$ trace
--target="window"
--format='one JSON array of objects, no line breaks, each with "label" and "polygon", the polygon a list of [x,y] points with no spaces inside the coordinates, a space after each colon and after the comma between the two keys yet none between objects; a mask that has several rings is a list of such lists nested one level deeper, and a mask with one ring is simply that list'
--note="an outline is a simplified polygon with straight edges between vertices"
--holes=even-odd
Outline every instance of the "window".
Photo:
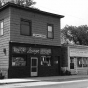
[{"label": "window", "polygon": [[31,34],[31,21],[27,20],[21,19],[21,35],[25,35],[30,36]]},{"label": "window", "polygon": [[77,58],[78,67],[82,67],[82,58],[80,57]]},{"label": "window", "polygon": [[48,24],[47,35],[48,38],[53,38],[54,37],[53,34],[54,34],[53,31],[53,25],[52,24]]},{"label": "window", "polygon": [[12,66],[26,66],[26,57],[18,56],[13,56],[12,59]]},{"label": "window", "polygon": [[4,22],[2,21],[0,21],[0,35],[4,35],[3,34]]},{"label": "window", "polygon": [[78,63],[78,67],[88,67],[88,58],[86,57],[78,57],[77,59]]},{"label": "window", "polygon": [[51,56],[41,56],[41,65],[46,66],[51,66]]}]

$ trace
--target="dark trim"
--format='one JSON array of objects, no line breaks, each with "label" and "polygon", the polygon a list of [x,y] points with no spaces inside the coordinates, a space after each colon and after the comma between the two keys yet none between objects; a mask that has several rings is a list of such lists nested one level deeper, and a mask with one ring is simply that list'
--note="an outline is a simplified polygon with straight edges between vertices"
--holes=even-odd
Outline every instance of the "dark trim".
[{"label": "dark trim", "polygon": [[50,48],[48,47],[62,47],[60,46],[48,45],[35,44],[30,44],[32,43],[28,44],[30,43],[23,43],[14,41],[10,41],[10,44],[13,44],[19,46],[21,44],[23,44],[23,46],[28,45],[29,46],[30,45],[34,47],[39,46],[40,47],[41,46],[46,47]]},{"label": "dark trim", "polygon": [[38,9],[31,8],[23,6],[9,2],[7,3],[1,7],[0,6],[0,11],[1,11],[9,7],[13,7],[19,9],[25,10],[36,13],[44,15],[51,16],[58,18],[63,18],[65,16],[61,15],[55,14],[43,11],[42,11]]},{"label": "dark trim", "polygon": [[[28,36],[32,36],[32,21],[30,20],[21,18],[20,21],[20,35]],[[23,34],[22,34],[21,30],[21,26],[22,24],[21,23],[22,21],[27,22],[31,25],[28,26],[30,27],[30,31],[29,35]]]}]

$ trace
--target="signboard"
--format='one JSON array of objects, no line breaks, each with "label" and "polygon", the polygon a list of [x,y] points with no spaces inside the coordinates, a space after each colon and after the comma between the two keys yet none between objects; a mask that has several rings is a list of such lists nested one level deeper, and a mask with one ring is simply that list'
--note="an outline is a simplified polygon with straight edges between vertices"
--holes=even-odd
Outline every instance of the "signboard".
[{"label": "signboard", "polygon": [[34,37],[37,37],[46,38],[46,35],[40,34],[33,34]]},{"label": "signboard", "polygon": [[40,54],[46,55],[50,55],[51,53],[51,49],[41,48],[40,50]]},{"label": "signboard", "polygon": [[12,49],[13,54],[14,53],[21,54],[25,54],[23,53],[28,54],[28,53],[31,54],[36,54],[49,55],[51,54],[51,49],[43,48],[39,48],[27,47],[23,47],[13,46]]},{"label": "signboard", "polygon": [[70,56],[74,56],[83,57],[88,57],[88,50],[84,49],[70,49]]},{"label": "signboard", "polygon": [[37,48],[30,48],[32,47],[28,48],[27,53],[35,54],[39,54],[39,49]]},{"label": "signboard", "polygon": [[12,49],[14,54],[15,53],[26,53],[26,47],[18,47],[16,46],[15,48],[15,45]]}]

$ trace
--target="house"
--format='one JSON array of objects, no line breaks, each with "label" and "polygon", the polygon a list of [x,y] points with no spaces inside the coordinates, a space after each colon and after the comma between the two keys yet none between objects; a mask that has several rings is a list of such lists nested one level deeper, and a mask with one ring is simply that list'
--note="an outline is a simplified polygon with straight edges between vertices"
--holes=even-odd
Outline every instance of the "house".
[{"label": "house", "polygon": [[0,71],[2,71],[2,74],[7,78],[27,77],[38,76],[51,76],[60,75],[60,71],[61,65],[60,67],[61,54],[61,50],[60,31],[60,19],[64,17],[64,16],[46,12],[38,10],[38,9],[31,8],[18,5],[12,3],[8,3],[6,4],[0,8]]},{"label": "house", "polygon": [[68,70],[72,73],[70,74],[83,75],[88,75],[88,46],[80,45],[62,45],[62,68],[66,70]]}]

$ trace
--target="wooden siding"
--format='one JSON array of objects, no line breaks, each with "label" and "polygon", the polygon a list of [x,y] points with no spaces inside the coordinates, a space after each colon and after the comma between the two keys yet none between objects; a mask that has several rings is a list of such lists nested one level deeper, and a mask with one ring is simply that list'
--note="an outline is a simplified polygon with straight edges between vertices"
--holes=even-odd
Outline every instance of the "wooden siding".
[{"label": "wooden siding", "polygon": [[[10,41],[13,41],[23,43],[37,44],[46,45],[50,45],[59,46],[61,45],[60,40],[60,19],[54,18],[55,17],[47,16],[43,15],[30,12],[22,10],[20,10],[15,8],[11,8],[11,28],[10,35],[11,33],[10,37]],[[32,33],[38,34],[42,34],[47,36],[47,23],[52,24],[54,24],[54,39],[41,38],[37,38],[32,36],[26,36],[20,35],[20,20],[21,18],[31,20],[32,22]]]},{"label": "wooden siding", "polygon": [[[4,35],[2,36],[0,36],[0,70],[2,70],[6,77],[7,75],[8,77],[8,73],[7,70],[8,72],[9,62],[9,48],[10,34],[10,19],[9,8],[7,9],[3,10],[5,11],[0,12],[0,20],[4,20]],[[6,55],[3,51],[4,47],[6,50]]]}]

